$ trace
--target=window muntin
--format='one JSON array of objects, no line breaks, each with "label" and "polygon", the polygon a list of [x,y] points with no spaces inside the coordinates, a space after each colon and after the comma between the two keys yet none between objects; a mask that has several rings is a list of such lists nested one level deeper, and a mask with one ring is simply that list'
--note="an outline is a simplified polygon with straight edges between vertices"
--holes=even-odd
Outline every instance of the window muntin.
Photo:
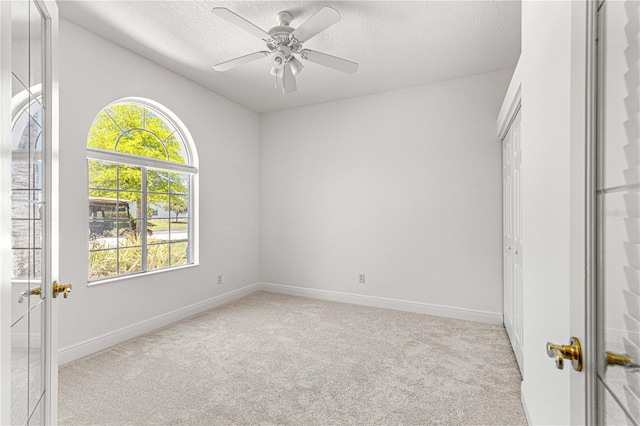
[{"label": "window muntin", "polygon": [[94,281],[149,271],[171,268],[193,263],[193,223],[191,213],[193,203],[192,188],[196,170],[191,163],[189,150],[179,126],[153,105],[139,102],[119,102],[108,106],[97,115],[91,127],[87,141],[89,181],[89,280]]}]

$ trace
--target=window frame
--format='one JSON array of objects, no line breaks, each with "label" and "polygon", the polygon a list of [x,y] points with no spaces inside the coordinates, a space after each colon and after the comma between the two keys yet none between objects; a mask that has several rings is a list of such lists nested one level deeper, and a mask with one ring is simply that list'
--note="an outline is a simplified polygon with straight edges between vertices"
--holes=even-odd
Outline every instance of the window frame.
[{"label": "window frame", "polygon": [[[198,224],[198,165],[197,154],[192,137],[181,120],[165,107],[156,102],[146,99],[134,97],[127,97],[112,102],[102,108],[95,116],[96,117],[103,111],[114,105],[123,104],[133,104],[150,110],[173,127],[183,143],[185,164],[148,157],[144,157],[115,151],[117,144],[122,134],[136,129],[121,129],[121,134],[115,142],[113,151],[86,146],[87,188],[87,241],[90,242],[89,209],[90,188],[89,183],[89,164],[90,160],[104,161],[118,165],[140,167],[142,175],[141,186],[140,190],[142,194],[141,211],[147,213],[147,170],[151,169],[169,172],[186,173],[189,177],[188,209],[189,215],[189,223],[187,235],[187,242],[189,249],[188,263],[159,269],[145,269],[131,273],[110,275],[105,277],[91,278],[87,270],[87,286],[103,284],[133,278],[198,266],[199,260],[198,234],[197,230]],[[148,247],[147,236],[147,229],[149,218],[145,217],[141,231],[143,266],[147,267],[146,259]],[[87,256],[92,252],[89,243],[87,249]]]}]

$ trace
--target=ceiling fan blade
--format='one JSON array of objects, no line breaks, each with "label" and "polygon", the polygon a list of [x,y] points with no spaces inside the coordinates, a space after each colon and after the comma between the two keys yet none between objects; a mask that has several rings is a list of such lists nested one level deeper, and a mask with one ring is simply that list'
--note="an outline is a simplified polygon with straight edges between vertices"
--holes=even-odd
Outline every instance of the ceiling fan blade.
[{"label": "ceiling fan blade", "polygon": [[266,32],[252,23],[226,8],[221,7],[217,7],[212,10],[213,14],[233,24],[258,37],[265,41],[268,41],[272,39],[270,35]]},{"label": "ceiling fan blade", "polygon": [[284,67],[283,82],[282,81],[283,87],[283,93],[292,93],[296,91],[297,87],[296,80],[291,68],[290,63],[287,62]]},{"label": "ceiling fan blade", "polygon": [[337,10],[329,6],[325,6],[319,11],[293,31],[290,36],[301,42],[305,42],[337,22],[341,19],[341,16]]},{"label": "ceiling fan blade", "polygon": [[358,71],[359,64],[357,63],[323,53],[307,49],[303,49],[300,53],[301,57],[306,60],[312,62],[332,68],[349,74],[352,74]]},{"label": "ceiling fan blade", "polygon": [[227,61],[218,64],[213,66],[214,70],[222,72],[251,62],[268,56],[270,52],[264,51],[259,51],[246,55]]}]

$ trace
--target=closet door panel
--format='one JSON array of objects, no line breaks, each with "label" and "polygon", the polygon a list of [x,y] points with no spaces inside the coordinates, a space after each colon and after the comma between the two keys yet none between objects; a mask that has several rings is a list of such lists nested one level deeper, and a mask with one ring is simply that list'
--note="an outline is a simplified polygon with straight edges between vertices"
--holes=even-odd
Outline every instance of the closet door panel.
[{"label": "closet door panel", "polygon": [[503,256],[504,322],[520,369],[523,370],[523,328],[522,253],[523,249],[522,238],[521,189],[522,178],[521,173],[522,162],[520,128],[520,114],[518,111],[503,141]]}]

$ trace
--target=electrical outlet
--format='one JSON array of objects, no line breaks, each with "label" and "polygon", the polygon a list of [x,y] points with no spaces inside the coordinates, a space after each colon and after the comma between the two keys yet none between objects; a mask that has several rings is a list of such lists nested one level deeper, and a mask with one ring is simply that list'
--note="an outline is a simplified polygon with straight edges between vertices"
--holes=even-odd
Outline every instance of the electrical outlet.
[{"label": "electrical outlet", "polygon": [[359,274],[359,283],[365,283],[365,274],[363,273],[361,274]]},{"label": "electrical outlet", "polygon": [[218,285],[222,285],[223,283],[223,278],[222,274],[218,274],[220,275],[217,275],[217,283]]}]

